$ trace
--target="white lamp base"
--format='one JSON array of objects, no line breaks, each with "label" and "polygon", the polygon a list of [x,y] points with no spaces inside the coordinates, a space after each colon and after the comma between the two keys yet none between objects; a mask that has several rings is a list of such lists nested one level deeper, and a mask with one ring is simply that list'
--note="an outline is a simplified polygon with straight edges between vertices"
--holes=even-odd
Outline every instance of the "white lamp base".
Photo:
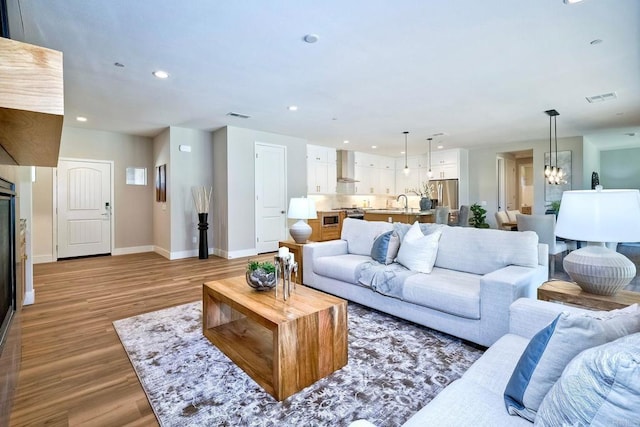
[{"label": "white lamp base", "polygon": [[301,220],[292,225],[289,230],[290,234],[296,243],[302,244],[306,243],[312,232],[312,228],[308,224],[302,220]]},{"label": "white lamp base", "polygon": [[613,295],[629,284],[636,274],[636,266],[622,254],[601,246],[587,246],[571,252],[563,260],[563,268],[571,278],[575,282],[586,292],[602,295]]}]

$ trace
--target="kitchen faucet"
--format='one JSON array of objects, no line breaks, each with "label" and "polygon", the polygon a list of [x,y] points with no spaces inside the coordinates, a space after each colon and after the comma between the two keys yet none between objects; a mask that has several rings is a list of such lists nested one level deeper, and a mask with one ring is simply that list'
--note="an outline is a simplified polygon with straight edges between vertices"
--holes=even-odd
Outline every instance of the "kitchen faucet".
[{"label": "kitchen faucet", "polygon": [[401,194],[397,197],[396,201],[399,201],[401,197],[404,197],[405,202],[404,206],[404,210],[407,211],[408,209],[408,199],[406,195],[405,194]]}]

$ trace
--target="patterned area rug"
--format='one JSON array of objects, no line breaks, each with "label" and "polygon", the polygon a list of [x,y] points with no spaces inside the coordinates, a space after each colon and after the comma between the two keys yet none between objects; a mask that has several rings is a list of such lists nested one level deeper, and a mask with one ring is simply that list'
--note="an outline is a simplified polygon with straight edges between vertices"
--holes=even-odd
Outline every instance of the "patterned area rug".
[{"label": "patterned area rug", "polygon": [[357,419],[366,419],[379,426],[399,426],[427,403],[448,384],[459,377],[481,355],[481,351],[453,337],[350,303],[348,307],[349,336],[348,365],[281,402],[276,401],[204,337],[201,330],[201,303],[197,302],[116,321],[114,325],[161,425],[169,426],[345,426]]}]

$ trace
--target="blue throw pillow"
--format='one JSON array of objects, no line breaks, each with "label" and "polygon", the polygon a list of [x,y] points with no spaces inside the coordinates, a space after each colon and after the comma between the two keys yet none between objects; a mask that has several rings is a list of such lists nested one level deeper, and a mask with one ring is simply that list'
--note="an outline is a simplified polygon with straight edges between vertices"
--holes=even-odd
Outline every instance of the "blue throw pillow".
[{"label": "blue throw pillow", "polygon": [[504,397],[507,410],[511,415],[518,415],[532,422],[536,419],[536,413],[542,401],[556,381],[560,378],[563,370],[572,359],[583,350],[603,344],[632,333],[640,332],[640,313],[637,303],[624,309],[598,312],[588,312],[576,314],[562,313],[549,325],[536,334],[531,340],[518,362],[505,390]]},{"label": "blue throw pillow", "polygon": [[400,240],[397,234],[393,231],[389,231],[382,234],[376,238],[373,244],[371,252],[371,257],[379,263],[387,265],[392,263],[397,255],[400,244]]}]

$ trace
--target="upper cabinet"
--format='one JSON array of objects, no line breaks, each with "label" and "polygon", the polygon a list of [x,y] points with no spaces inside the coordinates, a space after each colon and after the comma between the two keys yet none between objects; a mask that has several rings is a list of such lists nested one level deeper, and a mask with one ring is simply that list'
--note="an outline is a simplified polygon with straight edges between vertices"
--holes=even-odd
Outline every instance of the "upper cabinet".
[{"label": "upper cabinet", "polygon": [[55,167],[58,162],[64,111],[62,53],[48,49],[0,37],[0,144],[4,150],[0,158],[3,163]]},{"label": "upper cabinet", "polygon": [[327,147],[311,145],[307,145],[307,170],[308,194],[335,194],[337,184],[336,149]]},{"label": "upper cabinet", "polygon": [[432,152],[431,167],[433,179],[454,179],[459,178],[459,156],[460,150],[455,149],[449,150]]},{"label": "upper cabinet", "polygon": [[355,194],[384,195],[393,195],[395,192],[395,166],[393,158],[365,153],[355,152],[355,178],[357,181],[354,186]]}]

